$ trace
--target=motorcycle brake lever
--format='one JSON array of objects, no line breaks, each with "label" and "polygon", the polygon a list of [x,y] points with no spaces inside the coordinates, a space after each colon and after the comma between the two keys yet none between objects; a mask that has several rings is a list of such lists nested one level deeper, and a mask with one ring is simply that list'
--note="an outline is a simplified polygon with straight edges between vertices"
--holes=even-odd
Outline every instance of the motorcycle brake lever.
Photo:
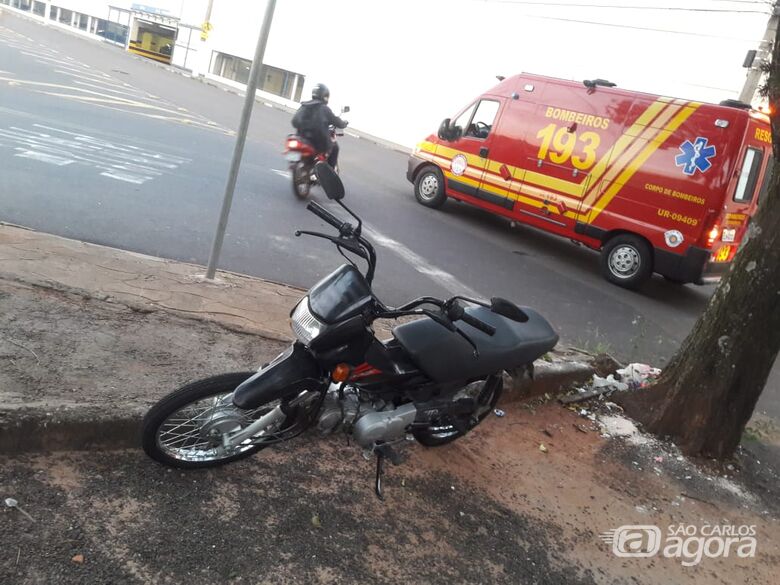
[{"label": "motorcycle brake lever", "polygon": [[298,237],[302,235],[308,235],[326,239],[339,246],[359,256],[364,259],[367,259],[367,253],[351,238],[335,237],[327,234],[305,230],[295,230],[295,236]]}]

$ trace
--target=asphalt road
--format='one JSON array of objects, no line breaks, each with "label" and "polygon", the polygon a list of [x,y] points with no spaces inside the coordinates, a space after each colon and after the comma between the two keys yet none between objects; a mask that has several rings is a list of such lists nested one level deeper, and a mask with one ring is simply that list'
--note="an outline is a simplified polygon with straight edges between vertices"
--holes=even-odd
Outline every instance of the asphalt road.
[{"label": "asphalt road", "polygon": [[[5,13],[0,20],[0,216],[2,220],[69,237],[164,257],[206,264],[220,206],[242,100],[238,95],[178,74],[104,43],[91,41]],[[450,202],[439,212],[417,205],[405,176],[406,155],[349,135],[341,140],[341,163],[348,203],[363,217],[378,248],[379,262],[375,290],[389,304],[399,304],[419,294],[446,296],[456,293],[503,296],[540,310],[553,323],[564,341],[587,349],[609,351],[621,359],[664,364],[686,336],[715,287],[675,286],[656,276],[641,293],[626,291],[604,281],[599,274],[597,254],[526,226],[512,228],[507,221],[463,204]],[[326,227],[294,198],[281,152],[285,135],[290,131],[289,114],[259,102],[254,112],[220,267],[306,288],[341,263],[337,251],[319,240],[295,239],[294,230]],[[780,419],[780,373],[776,367],[758,407]],[[397,116],[418,96],[399,94]],[[317,191],[312,197],[327,205],[324,195]],[[421,138],[436,125],[420,129]]]}]

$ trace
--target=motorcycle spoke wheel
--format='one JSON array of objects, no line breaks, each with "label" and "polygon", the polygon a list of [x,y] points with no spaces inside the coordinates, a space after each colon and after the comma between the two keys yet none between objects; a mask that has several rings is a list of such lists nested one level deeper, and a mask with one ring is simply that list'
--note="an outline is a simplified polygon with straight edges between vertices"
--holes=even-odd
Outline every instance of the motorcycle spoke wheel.
[{"label": "motorcycle spoke wheel", "polygon": [[[250,411],[241,411],[232,405],[232,393],[225,393],[194,402],[171,414],[157,430],[157,442],[161,450],[171,457],[185,461],[214,461],[241,453],[253,447],[253,443],[249,441],[235,448],[227,449],[221,444],[223,432],[234,432],[246,427],[278,405],[277,401]],[[275,429],[267,429],[261,434],[271,434]]]},{"label": "motorcycle spoke wheel", "polygon": [[278,434],[288,428],[293,423],[287,418],[283,418],[240,445],[225,447],[222,436],[244,428],[279,405],[279,401],[271,401],[252,410],[239,409],[232,404],[232,393],[237,386],[251,376],[253,372],[220,375],[189,384],[165,397],[152,407],[144,418],[142,432],[143,448],[148,455],[159,462],[173,467],[186,468],[212,467],[248,457],[265,446],[265,442],[275,442],[279,440]]}]

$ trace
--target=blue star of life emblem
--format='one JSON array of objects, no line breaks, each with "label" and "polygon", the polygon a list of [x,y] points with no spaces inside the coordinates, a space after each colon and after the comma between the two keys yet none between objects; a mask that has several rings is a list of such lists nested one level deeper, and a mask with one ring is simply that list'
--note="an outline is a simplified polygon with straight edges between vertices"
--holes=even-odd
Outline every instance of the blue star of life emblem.
[{"label": "blue star of life emblem", "polygon": [[708,140],[704,137],[697,137],[693,143],[687,140],[679,146],[681,153],[675,157],[675,165],[682,167],[683,172],[687,175],[694,175],[697,169],[703,173],[713,166],[709,159],[715,156],[716,152],[716,147],[712,145],[708,145]]}]

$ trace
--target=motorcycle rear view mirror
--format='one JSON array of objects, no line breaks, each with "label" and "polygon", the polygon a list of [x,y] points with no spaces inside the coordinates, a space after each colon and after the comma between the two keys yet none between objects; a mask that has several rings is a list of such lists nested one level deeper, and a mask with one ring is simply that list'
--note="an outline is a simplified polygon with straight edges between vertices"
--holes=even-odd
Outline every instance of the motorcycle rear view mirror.
[{"label": "motorcycle rear view mirror", "polygon": [[491,311],[514,321],[523,323],[528,321],[529,319],[528,315],[512,302],[499,297],[493,297],[491,300]]},{"label": "motorcycle rear view mirror", "polygon": [[341,113],[348,113],[350,112],[350,108],[349,106],[345,106],[341,109]]},{"label": "motorcycle rear view mirror", "polygon": [[339,201],[344,198],[345,193],[344,186],[340,178],[333,168],[325,162],[321,161],[314,166],[314,172],[319,182],[329,199]]}]

